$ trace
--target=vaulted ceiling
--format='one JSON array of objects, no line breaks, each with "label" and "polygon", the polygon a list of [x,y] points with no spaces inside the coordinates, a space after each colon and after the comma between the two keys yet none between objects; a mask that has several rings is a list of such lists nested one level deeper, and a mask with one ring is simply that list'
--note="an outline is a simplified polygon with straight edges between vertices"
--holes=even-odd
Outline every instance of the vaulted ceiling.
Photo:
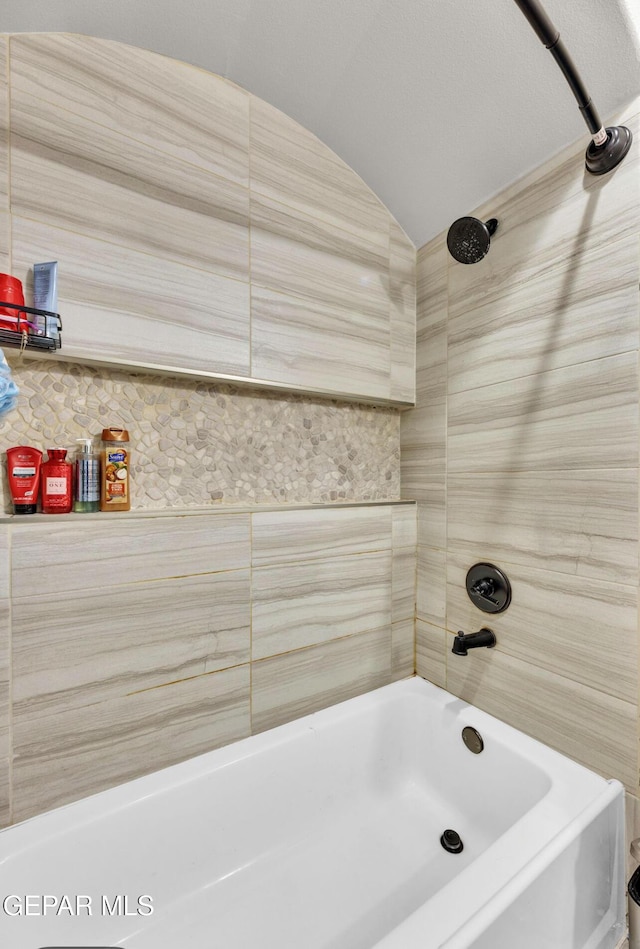
[{"label": "vaulted ceiling", "polygon": [[[551,55],[545,50],[512,0],[182,0],[11,0],[3,0],[0,28],[5,32],[60,31],[79,32],[129,43],[196,64],[230,79],[284,111],[313,132],[353,167],[388,207],[418,246],[572,141],[589,136],[574,99]],[[635,0],[545,0],[545,7],[577,65],[603,119],[640,92],[640,4]]]}]

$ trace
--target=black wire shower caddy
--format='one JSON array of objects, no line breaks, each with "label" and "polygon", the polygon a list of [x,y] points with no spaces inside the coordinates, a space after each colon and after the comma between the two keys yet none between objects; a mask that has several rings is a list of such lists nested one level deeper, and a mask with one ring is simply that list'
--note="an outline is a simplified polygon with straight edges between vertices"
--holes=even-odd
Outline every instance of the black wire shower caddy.
[{"label": "black wire shower caddy", "polygon": [[[62,323],[60,314],[19,304],[0,301],[0,308],[7,308],[18,311],[18,315],[23,313],[32,316],[45,317],[45,327],[49,318],[56,321],[57,332],[56,336],[47,336],[46,332],[40,333],[25,330],[0,328],[0,347],[6,345],[23,349],[27,349],[54,352],[61,348],[61,341]],[[0,322],[3,317],[0,312]]]}]

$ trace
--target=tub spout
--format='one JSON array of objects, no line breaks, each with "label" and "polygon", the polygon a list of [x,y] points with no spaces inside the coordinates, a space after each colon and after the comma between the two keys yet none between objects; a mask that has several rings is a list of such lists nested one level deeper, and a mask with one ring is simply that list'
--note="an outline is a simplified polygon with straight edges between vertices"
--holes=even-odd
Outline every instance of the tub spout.
[{"label": "tub spout", "polygon": [[481,647],[493,648],[496,644],[496,638],[494,633],[488,628],[483,628],[479,631],[471,634],[466,634],[460,630],[455,637],[453,644],[452,651],[455,655],[466,656],[469,649]]}]

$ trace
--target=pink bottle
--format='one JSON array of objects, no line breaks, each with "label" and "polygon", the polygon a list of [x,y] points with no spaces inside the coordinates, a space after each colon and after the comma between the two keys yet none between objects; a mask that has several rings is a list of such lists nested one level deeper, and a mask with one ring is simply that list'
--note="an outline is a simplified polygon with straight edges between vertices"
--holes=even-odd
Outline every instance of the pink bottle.
[{"label": "pink bottle", "polygon": [[71,512],[73,501],[73,464],[66,460],[67,450],[63,448],[47,448],[48,460],[42,464],[41,472],[42,498],[42,512],[48,514],[62,514]]}]

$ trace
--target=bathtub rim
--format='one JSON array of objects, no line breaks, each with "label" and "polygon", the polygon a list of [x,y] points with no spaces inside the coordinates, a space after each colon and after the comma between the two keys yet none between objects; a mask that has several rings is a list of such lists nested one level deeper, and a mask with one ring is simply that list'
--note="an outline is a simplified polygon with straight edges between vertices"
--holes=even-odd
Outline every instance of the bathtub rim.
[{"label": "bathtub rim", "polygon": [[[397,695],[422,695],[448,711],[469,717],[468,724],[479,726],[478,730],[512,739],[518,742],[518,754],[524,752],[539,764],[557,767],[561,775],[568,779],[581,777],[590,782],[598,781],[603,788],[609,780],[569,757],[416,674],[366,692],[258,733],[237,740],[184,760],[34,815],[0,829],[0,844],[7,834],[29,836],[45,820],[52,825],[52,831],[38,842],[56,837],[55,826],[62,824],[61,833],[65,828],[64,819],[69,808],[75,808],[74,826],[81,826],[96,817],[116,812],[121,806],[186,785],[192,781],[274,747],[283,745],[310,730],[350,716],[353,712],[379,707],[381,702],[393,701]],[[106,808],[96,811],[98,804],[107,804]],[[0,852],[0,868],[5,861]]]},{"label": "bathtub rim", "polygon": [[[619,781],[608,780],[539,741],[416,675],[384,686],[243,739],[34,816],[0,831],[0,867],[40,846],[55,846],[57,838],[63,838],[71,826],[74,831],[151,797],[161,796],[228,767],[324,727],[339,726],[341,720],[370,709],[379,711],[384,705],[416,694],[435,710],[478,728],[487,737],[496,737],[554,777],[547,792],[457,875],[374,944],[375,949],[398,949],[405,945],[419,945],[413,927],[424,933],[425,924],[441,949],[463,949],[475,931],[480,932],[500,915],[502,908],[518,896],[537,875],[537,868],[546,865],[588,822],[589,818],[620,797],[624,806],[624,790]],[[472,880],[474,897],[467,903],[461,924],[453,930],[449,909],[452,892]],[[557,804],[567,796],[567,786],[577,782],[580,788],[580,805],[568,818],[565,812],[554,814]],[[541,815],[554,825],[541,842],[531,837],[530,825]],[[504,862],[507,867],[498,878],[482,872],[493,861]],[[7,854],[1,854],[5,840],[9,848]]]}]

